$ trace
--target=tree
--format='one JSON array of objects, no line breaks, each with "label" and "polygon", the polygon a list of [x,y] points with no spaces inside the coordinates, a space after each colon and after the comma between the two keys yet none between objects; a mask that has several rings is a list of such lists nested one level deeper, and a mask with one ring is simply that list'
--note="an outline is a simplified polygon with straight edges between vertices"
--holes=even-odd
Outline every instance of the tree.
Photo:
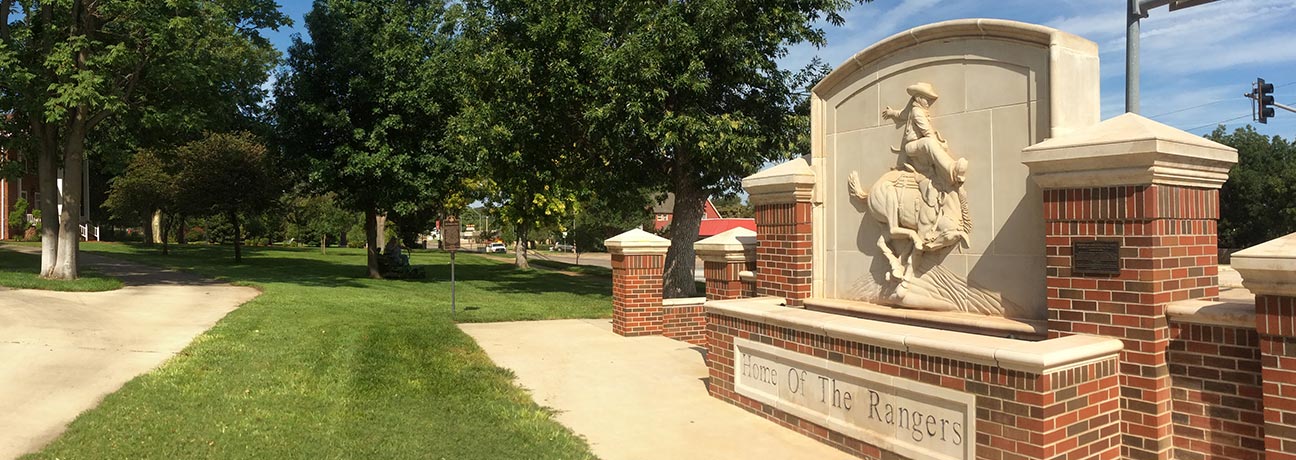
[{"label": "tree", "polygon": [[456,97],[457,62],[451,52],[455,25],[443,3],[426,1],[365,0],[317,0],[305,19],[311,41],[295,37],[289,52],[287,71],[279,75],[274,110],[279,151],[286,159],[299,158],[296,168],[302,171],[312,191],[334,193],[343,207],[364,213],[369,277],[382,278],[378,268],[378,219],[389,212],[412,215],[422,207],[439,207],[444,199],[471,171],[472,163],[459,159],[445,145],[443,131],[449,117],[458,112]]},{"label": "tree", "polygon": [[482,175],[491,179],[492,202],[517,235],[515,262],[519,268],[528,268],[525,245],[534,229],[568,224],[578,197],[585,189],[592,170],[585,159],[594,147],[585,118],[593,90],[589,85],[595,60],[602,54],[606,34],[597,21],[601,14],[611,13],[608,2],[501,0],[490,2],[468,2],[464,33],[458,45],[464,60],[463,110],[451,123],[453,145],[470,156],[481,158]]},{"label": "tree", "polygon": [[[191,110],[206,102],[213,111],[236,114],[239,102],[258,98],[257,86],[263,81],[277,53],[256,30],[281,26],[288,21],[270,0],[181,0],[162,2],[150,0],[95,1],[91,0],[0,0],[0,112],[12,113],[12,117],[0,117],[0,130],[13,135],[3,140],[20,151],[35,152],[42,199],[38,206],[47,218],[43,226],[41,276],[66,280],[76,278],[84,158],[89,154],[133,149],[125,139],[136,123],[183,133],[196,120],[207,120],[206,110]],[[64,184],[60,191],[55,181],[61,167]],[[117,123],[103,123],[114,116]]]},{"label": "tree", "polygon": [[680,2],[619,2],[609,52],[600,60],[595,87],[603,88],[598,107],[590,111],[592,121],[609,144],[607,164],[636,165],[608,178],[613,182],[604,187],[624,187],[628,183],[663,186],[675,194],[664,290],[666,298],[694,296],[694,245],[703,215],[703,204],[707,196],[737,189],[741,178],[755,172],[761,165],[806,153],[797,149],[808,126],[808,117],[795,109],[804,106],[806,87],[824,71],[817,64],[797,73],[779,68],[777,60],[787,54],[789,46],[806,41],[818,46],[825,44],[824,31],[816,25],[822,20],[838,26],[844,21],[839,13],[857,3],[851,0],[815,0],[799,2],[737,2],[718,0]]},{"label": "tree", "polygon": [[249,215],[270,208],[282,191],[274,177],[274,168],[267,155],[266,148],[250,132],[236,133],[212,133],[203,139],[182,146],[178,151],[179,172],[177,176],[179,187],[178,200],[188,214],[221,216],[226,218],[234,230],[235,263],[242,263],[242,240],[240,214]]},{"label": "tree", "polygon": [[154,213],[161,210],[162,216],[161,229],[162,251],[164,255],[168,254],[169,230],[175,226],[178,209],[177,186],[174,161],[164,161],[164,157],[151,150],[144,150],[133,156],[124,174],[114,179],[111,183],[107,199],[104,204],[114,218],[126,221],[143,223],[146,228],[151,226]]},{"label": "tree", "polygon": [[1227,248],[1247,248],[1296,231],[1296,145],[1278,136],[1267,137],[1257,132],[1249,125],[1226,135],[1222,124],[1206,137],[1214,141],[1236,148],[1238,152],[1238,163],[1232,170],[1220,193],[1219,246]]},{"label": "tree", "polygon": [[730,194],[721,196],[713,199],[712,203],[723,218],[752,218],[754,215],[754,208],[750,203],[746,202],[737,194]]},{"label": "tree", "polygon": [[320,195],[299,196],[293,199],[293,205],[295,209],[292,216],[298,226],[309,230],[319,238],[321,254],[326,254],[329,235],[343,235],[358,223],[355,213],[345,210],[339,206],[335,194],[331,193]]}]

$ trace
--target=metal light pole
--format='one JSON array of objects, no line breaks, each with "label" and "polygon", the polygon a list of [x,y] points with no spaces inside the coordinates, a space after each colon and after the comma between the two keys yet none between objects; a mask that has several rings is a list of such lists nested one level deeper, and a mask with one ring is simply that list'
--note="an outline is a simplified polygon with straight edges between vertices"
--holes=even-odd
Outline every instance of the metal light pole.
[{"label": "metal light pole", "polygon": [[1214,2],[1215,0],[1128,0],[1127,15],[1127,30],[1126,83],[1125,107],[1127,113],[1139,113],[1140,108],[1139,71],[1140,19],[1148,17],[1149,10],[1162,6],[1169,5],[1169,10],[1173,12],[1177,10]]}]

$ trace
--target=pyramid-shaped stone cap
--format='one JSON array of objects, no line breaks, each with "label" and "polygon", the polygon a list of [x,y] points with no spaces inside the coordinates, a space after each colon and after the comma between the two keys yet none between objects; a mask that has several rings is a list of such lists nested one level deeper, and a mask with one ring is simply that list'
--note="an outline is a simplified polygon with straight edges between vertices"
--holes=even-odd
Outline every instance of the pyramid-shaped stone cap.
[{"label": "pyramid-shaped stone cap", "polygon": [[724,262],[739,262],[754,261],[757,242],[757,232],[743,227],[737,227],[699,241],[694,244],[696,255],[705,261]]},{"label": "pyramid-shaped stone cap", "polygon": [[1057,138],[1050,139],[1024,149],[1022,162],[1029,167],[1036,182],[1043,188],[1070,188],[1162,184],[1218,189],[1227,179],[1229,170],[1237,161],[1237,151],[1232,148],[1132,113],[1127,113]]},{"label": "pyramid-shaped stone cap", "polygon": [[605,240],[605,245],[610,252],[616,254],[664,254],[670,246],[671,241],[638,228],[636,228]]},{"label": "pyramid-shaped stone cap", "polygon": [[1231,262],[1232,267],[1241,274],[1244,286],[1255,294],[1264,295],[1296,296],[1296,232],[1234,253]]},{"label": "pyramid-shaped stone cap", "polygon": [[807,159],[802,157],[772,167],[742,179],[742,185],[749,195],[749,200],[752,205],[779,203],[787,203],[810,200],[815,182],[815,175]]}]

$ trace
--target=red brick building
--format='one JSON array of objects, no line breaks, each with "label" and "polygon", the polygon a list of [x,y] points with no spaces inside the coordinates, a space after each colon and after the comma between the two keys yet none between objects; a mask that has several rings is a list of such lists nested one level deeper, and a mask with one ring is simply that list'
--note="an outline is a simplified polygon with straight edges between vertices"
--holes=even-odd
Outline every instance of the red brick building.
[{"label": "red brick building", "polygon": [[[755,220],[751,218],[723,218],[709,198],[704,202],[704,214],[699,233],[700,238],[710,237],[734,228],[746,228],[756,230]],[[654,230],[659,233],[673,222],[674,199],[673,193],[668,193],[667,197],[653,206],[654,222]]]},{"label": "red brick building", "polygon": [[[29,204],[29,210],[34,209],[38,201],[38,185],[36,175],[28,174],[15,180],[7,180],[0,177],[0,240],[22,237],[22,233],[14,233],[23,231],[23,222],[10,222],[10,214],[19,199],[25,199]],[[7,161],[19,161],[17,153],[0,150],[0,156]]]}]

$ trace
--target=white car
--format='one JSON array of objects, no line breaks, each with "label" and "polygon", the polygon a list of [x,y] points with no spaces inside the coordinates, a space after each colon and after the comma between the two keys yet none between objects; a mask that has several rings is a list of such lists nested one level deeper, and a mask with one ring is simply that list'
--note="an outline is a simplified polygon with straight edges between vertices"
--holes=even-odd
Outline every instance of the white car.
[{"label": "white car", "polygon": [[506,253],[507,251],[506,246],[502,243],[495,242],[497,243],[490,243],[486,248],[486,253]]}]

